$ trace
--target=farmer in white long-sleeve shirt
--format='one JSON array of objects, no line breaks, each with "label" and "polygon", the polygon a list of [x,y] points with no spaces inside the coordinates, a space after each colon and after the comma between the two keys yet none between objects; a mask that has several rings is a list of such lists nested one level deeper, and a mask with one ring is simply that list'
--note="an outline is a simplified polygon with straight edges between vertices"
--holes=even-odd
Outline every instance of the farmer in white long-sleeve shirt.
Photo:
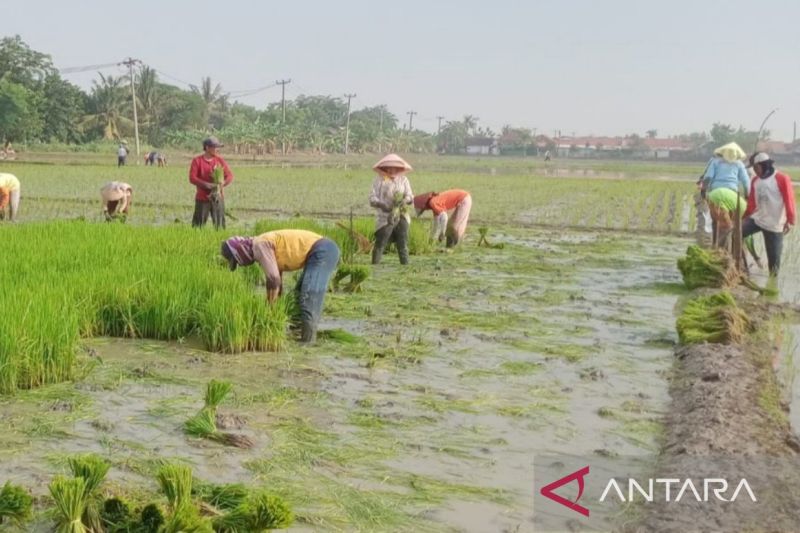
[{"label": "farmer in white long-sleeve shirt", "polygon": [[374,180],[369,200],[371,206],[376,209],[376,222],[375,243],[372,254],[372,264],[379,264],[386,247],[392,241],[397,247],[400,263],[404,265],[408,263],[408,237],[410,222],[409,206],[413,203],[413,193],[409,182],[405,174],[413,170],[411,166],[399,156],[395,154],[388,154],[372,167],[378,174]]}]

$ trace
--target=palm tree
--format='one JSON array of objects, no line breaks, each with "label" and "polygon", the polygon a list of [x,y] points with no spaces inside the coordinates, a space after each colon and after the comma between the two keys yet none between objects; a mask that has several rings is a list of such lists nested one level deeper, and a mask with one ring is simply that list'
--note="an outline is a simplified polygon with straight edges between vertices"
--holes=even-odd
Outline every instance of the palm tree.
[{"label": "palm tree", "polygon": [[210,77],[203,77],[200,86],[190,85],[191,90],[202,98],[205,104],[204,118],[207,125],[215,111],[219,110],[224,112],[227,108],[229,95],[225,94],[220,83],[214,85]]},{"label": "palm tree", "polygon": [[478,117],[471,115],[465,115],[463,121],[466,130],[474,135],[474,132],[477,127]]},{"label": "palm tree", "polygon": [[100,72],[100,83],[94,81],[90,97],[89,106],[93,113],[85,116],[79,123],[79,127],[84,130],[88,128],[102,128],[104,139],[120,139],[122,127],[129,129],[133,127],[133,121],[122,115],[122,111],[128,102],[122,85],[124,77],[105,76]]}]

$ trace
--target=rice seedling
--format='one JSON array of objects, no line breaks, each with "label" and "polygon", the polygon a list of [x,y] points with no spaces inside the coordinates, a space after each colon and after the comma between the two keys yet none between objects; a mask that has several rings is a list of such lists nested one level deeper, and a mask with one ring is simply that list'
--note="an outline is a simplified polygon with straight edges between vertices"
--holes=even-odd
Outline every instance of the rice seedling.
[{"label": "rice seedling", "polygon": [[114,497],[105,500],[100,515],[104,529],[109,533],[127,533],[133,528],[134,516],[129,505],[124,501],[118,498]]},{"label": "rice seedling", "polygon": [[[218,254],[218,237],[193,231],[185,227],[156,228],[60,222],[15,227],[13,232],[4,227],[0,229],[5,251],[0,257],[0,270],[18,273],[18,281],[0,294],[0,307],[9,311],[0,315],[0,394],[62,381],[73,378],[75,358],[81,338],[98,335],[175,340],[195,335],[204,341],[210,351],[279,350],[287,338],[288,320],[286,303],[268,307],[244,277],[224,274],[214,261]],[[102,243],[115,242],[113,249]]]},{"label": "rice seedling", "polygon": [[140,515],[140,521],[139,526],[142,533],[158,533],[160,529],[165,522],[164,514],[161,509],[157,504],[151,503],[142,508]]},{"label": "rice seedling", "polygon": [[82,478],[72,478],[56,477],[49,485],[50,494],[56,505],[56,511],[55,516],[57,533],[90,533],[89,529],[83,524],[82,520],[86,507],[86,481]]},{"label": "rice seedling", "polygon": [[192,485],[193,479],[192,472],[190,468],[186,466],[177,464],[165,464],[157,471],[157,480],[162,491],[166,497],[171,511],[174,511],[180,508],[191,504]]},{"label": "rice seedling", "polygon": [[718,293],[693,299],[688,301],[677,321],[676,326],[681,344],[692,344],[706,342],[731,344],[740,342],[750,327],[750,321],[745,313],[737,304],[730,292],[724,291]]},{"label": "rice seedling", "polygon": [[229,484],[217,485],[211,484],[195,483],[194,490],[197,497],[210,505],[222,510],[232,510],[241,505],[245,500],[249,493],[248,489],[242,484]]},{"label": "rice seedling", "polygon": [[21,527],[22,524],[31,518],[32,514],[32,507],[33,499],[29,493],[23,488],[13,484],[6,482],[0,490],[0,524],[9,521]]},{"label": "rice seedling", "polygon": [[[371,270],[367,265],[341,264],[337,270],[332,281],[334,289],[352,293],[362,291],[361,285],[370,276]],[[347,278],[347,282],[343,287],[341,284]]]},{"label": "rice seedling", "polygon": [[85,505],[85,509],[82,518],[84,524],[90,531],[98,531],[102,530],[102,521],[100,517],[100,508],[101,498],[99,494],[99,488],[107,473],[110,467],[108,463],[98,456],[91,454],[83,456],[72,457],[67,460],[73,475],[84,480],[85,496],[84,494]]},{"label": "rice seedling", "polygon": [[688,246],[686,257],[678,259],[678,267],[683,277],[684,282],[687,288],[692,289],[703,287],[726,287],[734,285],[739,281],[740,275],[735,266],[733,260],[728,253],[721,249],[704,249],[696,245]]},{"label": "rice seedling", "polygon": [[214,530],[219,533],[263,532],[278,529],[284,529],[290,526],[294,520],[293,512],[287,503],[277,495],[265,491],[261,491],[251,495],[241,504],[227,513],[213,519]]},{"label": "rice seedling", "polygon": [[232,386],[229,382],[222,382],[213,380],[208,383],[204,400],[204,407],[184,424],[184,429],[187,434],[194,437],[211,439],[226,445],[242,448],[252,448],[255,443],[248,437],[244,435],[219,431],[216,422],[217,408],[231,390]]}]

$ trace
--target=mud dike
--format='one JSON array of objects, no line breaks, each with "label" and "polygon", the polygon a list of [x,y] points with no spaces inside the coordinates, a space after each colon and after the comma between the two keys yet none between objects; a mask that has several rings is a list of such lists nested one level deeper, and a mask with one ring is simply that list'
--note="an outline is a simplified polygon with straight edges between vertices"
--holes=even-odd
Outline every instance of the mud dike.
[{"label": "mud dike", "polygon": [[[749,319],[749,332],[740,340],[728,340],[723,343],[698,343],[678,347],[670,383],[671,404],[664,421],[663,445],[655,467],[654,479],[676,479],[670,502],[662,498],[641,507],[642,514],[635,526],[623,528],[628,532],[800,532],[800,444],[790,425],[775,370],[780,355],[775,346],[781,333],[781,323],[798,317],[798,310],[789,306],[767,303],[742,287],[731,290],[737,305]],[[685,479],[691,479],[698,493],[688,492],[677,502],[676,495]],[[722,487],[722,479],[727,486],[725,491],[714,492]],[[750,493],[740,484],[744,478]]]}]

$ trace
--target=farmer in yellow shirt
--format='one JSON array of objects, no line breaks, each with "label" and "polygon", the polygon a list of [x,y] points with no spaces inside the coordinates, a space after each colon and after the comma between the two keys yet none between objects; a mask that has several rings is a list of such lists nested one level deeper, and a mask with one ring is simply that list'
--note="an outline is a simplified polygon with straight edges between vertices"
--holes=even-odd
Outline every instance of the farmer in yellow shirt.
[{"label": "farmer in yellow shirt", "polygon": [[0,220],[4,219],[6,215],[6,209],[9,208],[9,221],[15,221],[17,216],[20,202],[20,183],[16,176],[6,173],[0,173]]},{"label": "farmer in yellow shirt", "polygon": [[221,253],[227,260],[231,270],[258,262],[265,273],[266,281],[267,300],[271,304],[278,300],[282,287],[282,273],[286,271],[304,270],[297,285],[297,297],[300,310],[302,342],[314,342],[329,281],[337,266],[340,254],[338,246],[332,241],[310,231],[293,229],[285,229],[268,232],[255,237],[246,237],[234,236],[222,242]]}]

